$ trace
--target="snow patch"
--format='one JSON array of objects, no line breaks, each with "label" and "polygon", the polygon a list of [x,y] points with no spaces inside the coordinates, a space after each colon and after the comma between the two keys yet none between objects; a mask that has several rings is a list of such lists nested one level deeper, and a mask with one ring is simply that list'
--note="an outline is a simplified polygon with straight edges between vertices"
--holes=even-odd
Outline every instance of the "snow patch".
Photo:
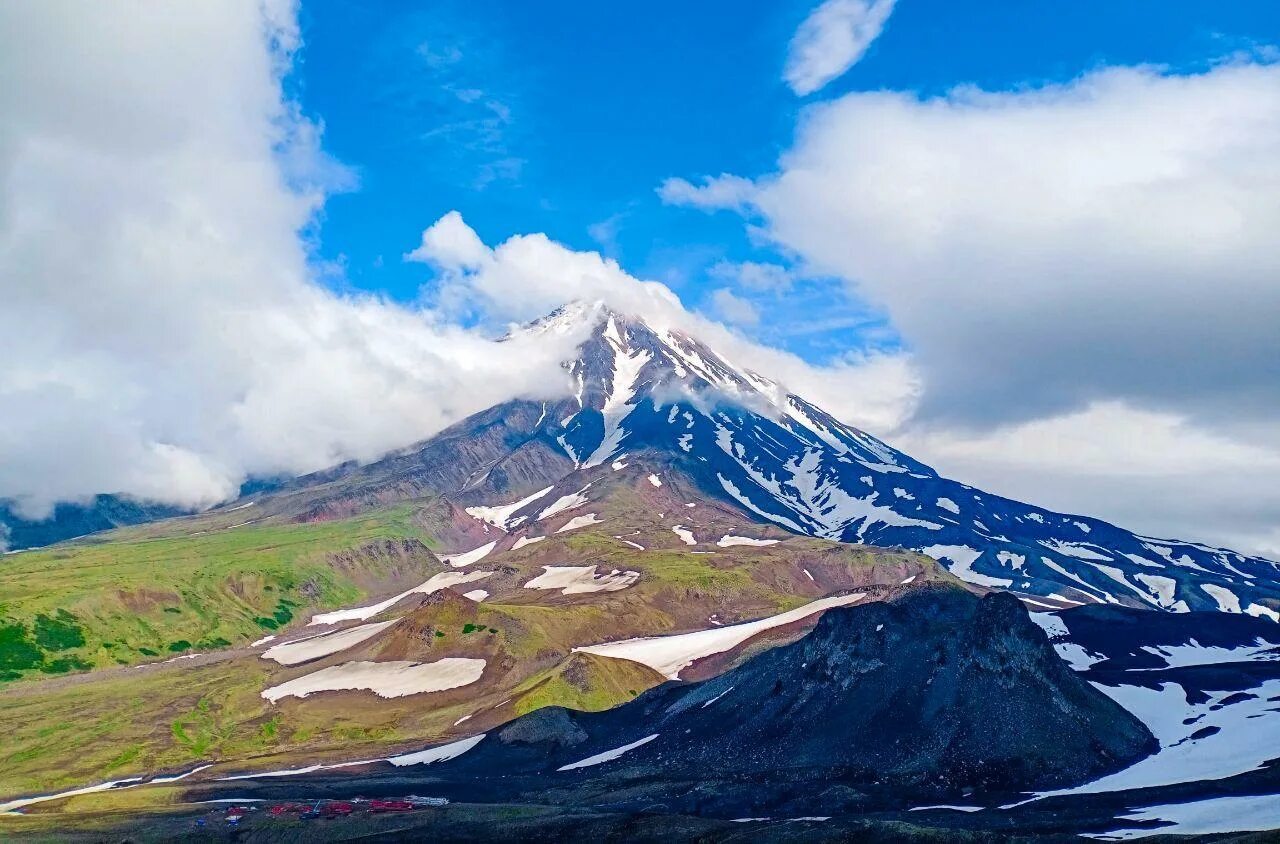
[{"label": "snow patch", "polygon": [[[628,404],[635,395],[638,378],[644,366],[652,357],[648,351],[643,350],[627,353],[621,338],[610,337],[607,332],[606,337],[613,348],[613,372],[610,381],[610,390],[601,412],[603,417],[605,433],[600,444],[583,466],[588,467],[597,465],[610,457],[619,447],[626,432],[620,425],[633,408]],[[611,317],[608,326],[613,327],[614,323]]]},{"label": "snow patch", "polygon": [[744,545],[749,546],[767,546],[778,544],[780,540],[774,539],[758,539],[747,537],[731,535],[725,535],[714,543],[721,548]]},{"label": "snow patch", "polygon": [[1084,544],[1067,542],[1054,539],[1048,540],[1038,540],[1039,544],[1053,551],[1082,560],[1113,561],[1112,557],[1097,551]]},{"label": "snow patch", "polygon": [[445,555],[436,555],[441,562],[446,563],[455,568],[462,568],[483,559],[495,548],[498,540],[494,540],[470,551]]},{"label": "snow patch", "polygon": [[543,566],[544,572],[524,584],[524,588],[544,590],[561,590],[561,594],[572,594],[619,591],[633,585],[639,578],[639,573],[635,571],[620,571],[616,569],[607,574],[596,574],[597,565],[579,567],[563,566]]},{"label": "snow patch", "polygon": [[850,605],[864,598],[866,593],[855,593],[850,595],[836,596],[821,599],[784,613],[755,621],[666,636],[638,638],[603,644],[577,647],[573,650],[642,663],[672,679],[678,679],[679,673],[697,660],[732,649],[758,633],[803,619],[832,607]]},{"label": "snow patch", "polygon": [[589,484],[578,491],[561,497],[544,510],[536,517],[535,521],[540,521],[555,515],[566,510],[575,508],[587,503],[588,499],[583,494],[590,485]]},{"label": "snow patch", "polygon": [[549,486],[515,502],[503,505],[487,506],[475,506],[465,508],[465,512],[474,517],[504,530],[508,529],[513,526],[510,522],[514,513],[549,493],[554,487]]},{"label": "snow patch", "polygon": [[604,522],[594,512],[579,516],[575,516],[555,531],[557,534]]},{"label": "snow patch", "polygon": [[652,734],[629,744],[607,751],[593,755],[574,763],[560,767],[558,771],[568,771],[597,765],[617,759],[626,753],[639,747],[657,738],[659,734]]},{"label": "snow patch", "polygon": [[427,764],[451,760],[472,749],[484,739],[486,734],[481,734],[436,747],[430,748],[420,751],[387,758],[386,761],[398,767]]},{"label": "snow patch", "polygon": [[351,628],[274,646],[261,653],[261,658],[273,660],[282,665],[295,665],[328,656],[350,648],[375,636],[389,627],[397,623],[398,619],[389,621],[359,625]]},{"label": "snow patch", "polygon": [[447,587],[490,577],[494,572],[481,571],[465,572],[448,571],[439,573],[420,585],[378,603],[349,609],[319,614],[312,618],[308,625],[318,625],[333,624],[345,621],[356,620],[364,621],[391,607],[406,597],[413,594],[431,594]]},{"label": "snow patch", "polygon": [[972,565],[983,553],[979,550],[959,545],[933,545],[920,549],[922,553],[940,561],[946,560],[952,563],[946,567],[960,579],[973,584],[995,588],[1005,588],[1012,585],[1012,580],[988,576],[973,570]]},{"label": "snow patch", "polygon": [[1218,611],[1237,614],[1241,613],[1241,608],[1239,598],[1229,590],[1216,584],[1201,584],[1201,589],[1212,597],[1217,604]]},{"label": "snow patch", "polygon": [[264,690],[260,696],[274,703],[291,695],[302,699],[316,692],[349,690],[368,690],[383,698],[395,698],[414,694],[446,690],[471,684],[480,679],[486,664],[483,659],[449,657],[431,663],[418,663],[407,661],[391,661],[383,662],[359,661],[328,667]]}]

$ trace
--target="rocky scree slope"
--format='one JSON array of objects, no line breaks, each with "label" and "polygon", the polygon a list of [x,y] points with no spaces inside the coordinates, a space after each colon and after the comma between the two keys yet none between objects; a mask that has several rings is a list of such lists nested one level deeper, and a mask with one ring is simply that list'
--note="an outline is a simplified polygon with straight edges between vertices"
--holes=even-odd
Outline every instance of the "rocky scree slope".
[{"label": "rocky scree slope", "polygon": [[[1155,751],[1157,744],[1145,725],[1074,674],[1055,654],[1047,638],[1016,599],[998,592],[982,599],[952,586],[917,589],[889,602],[829,610],[809,636],[756,657],[714,679],[700,683],[668,682],[615,709],[591,714],[548,706],[467,741],[422,771],[397,772],[397,777],[422,776],[446,794],[498,800],[527,798],[539,802],[608,800],[615,807],[684,799],[690,783],[697,783],[699,810],[714,814],[718,794],[739,801],[744,789],[761,797],[782,784],[808,784],[805,788],[905,789],[907,793],[960,794],[967,790],[1010,791],[1071,785],[1120,768]],[[376,777],[363,780],[358,787],[376,787]]]}]

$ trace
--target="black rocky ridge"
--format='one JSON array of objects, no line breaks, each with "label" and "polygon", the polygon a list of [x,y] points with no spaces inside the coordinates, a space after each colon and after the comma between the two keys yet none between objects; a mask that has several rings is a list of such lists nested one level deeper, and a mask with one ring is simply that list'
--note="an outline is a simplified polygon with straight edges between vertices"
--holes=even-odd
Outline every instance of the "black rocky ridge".
[{"label": "black rocky ridge", "polygon": [[[1157,750],[1157,742],[1142,723],[1074,674],[1055,654],[1047,638],[1016,598],[997,592],[982,598],[952,587],[918,588],[893,601],[829,610],[807,638],[769,651],[705,683],[666,683],[613,710],[589,714],[551,706],[517,718],[449,762],[358,777],[304,777],[308,791],[331,796],[353,788],[373,794],[383,780],[397,788],[425,788],[470,802],[508,801],[734,817],[738,813],[835,813],[868,808],[869,793],[891,801],[1054,788],[1080,783],[1129,764]],[[299,792],[299,780],[286,784],[261,783],[262,796]],[[593,765],[580,763],[628,746],[633,748]]]}]

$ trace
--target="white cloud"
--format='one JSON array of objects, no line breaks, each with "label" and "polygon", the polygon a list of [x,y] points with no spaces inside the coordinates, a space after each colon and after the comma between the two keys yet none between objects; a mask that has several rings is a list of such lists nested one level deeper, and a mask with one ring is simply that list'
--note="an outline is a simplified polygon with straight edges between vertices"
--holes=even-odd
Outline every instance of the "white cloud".
[{"label": "white cloud", "polygon": [[754,200],[767,232],[819,273],[843,276],[864,297],[884,308],[912,349],[926,383],[925,415],[991,423],[1071,412],[1096,401],[1119,400],[1227,425],[1280,412],[1280,379],[1274,377],[1280,346],[1273,315],[1280,313],[1280,255],[1274,233],[1280,229],[1280,65],[1225,64],[1199,75],[1171,75],[1147,68],[1104,69],[1062,86],[994,93],[965,89],[925,101],[904,93],[853,94],[808,110],[777,174],[760,181]]},{"label": "white cloud", "polygon": [[660,320],[679,319],[685,312],[677,297],[665,285],[633,278],[614,261],[597,253],[573,251],[540,233],[514,236],[493,248],[487,247],[454,210],[424,230],[422,245],[406,258],[434,265],[439,274],[429,292],[440,314],[486,319],[492,322],[523,322],[543,315],[571,300],[605,299],[621,311],[646,314]]},{"label": "white cloud", "polygon": [[1243,442],[1196,428],[1174,414],[1145,411],[1117,402],[1104,402],[1073,413],[977,432],[917,429],[905,431],[895,444],[949,475],[992,492],[1066,512],[1100,516],[1148,535],[1197,539],[1274,557],[1280,554],[1280,528],[1276,528],[1280,504],[1280,488],[1273,482],[1280,469],[1280,450]]},{"label": "white cloud", "polygon": [[746,261],[739,263],[719,261],[708,270],[710,277],[724,281],[734,282],[748,289],[759,292],[785,292],[793,286],[795,279],[793,273],[785,267],[774,263]]},{"label": "white cloud", "polygon": [[759,312],[753,303],[736,295],[730,290],[726,288],[718,288],[711,294],[711,303],[716,312],[723,318],[731,323],[742,325],[752,325],[759,322],[760,316]]},{"label": "white cloud", "polygon": [[587,226],[587,232],[593,241],[599,245],[604,254],[614,256],[619,251],[618,236],[621,229],[625,212],[618,212],[604,219],[591,224]]},{"label": "white cloud", "polygon": [[[114,490],[189,505],[209,504],[234,492],[246,472],[307,472],[346,458],[369,459],[533,385],[552,391],[560,383],[557,351],[501,347],[425,312],[411,311],[374,298],[336,296],[312,281],[303,234],[340,170],[318,148],[319,128],[301,118],[280,85],[299,37],[292,3],[173,3],[133,16],[103,5],[51,2],[0,6],[0,206],[0,496],[15,497],[33,515],[57,500]],[[453,241],[453,260],[469,260],[464,240]]]},{"label": "white cloud", "polygon": [[421,244],[403,257],[407,261],[435,264],[448,271],[474,270],[480,267],[489,257],[489,251],[475,232],[463,220],[459,212],[451,211],[423,232]]},{"label": "white cloud", "polygon": [[[407,256],[439,268],[435,309],[409,309],[371,297],[337,296],[315,282],[302,234],[344,172],[318,149],[319,128],[300,117],[280,85],[299,40],[292,3],[167,5],[127,19],[96,5],[0,4],[0,310],[0,497],[17,496],[33,511],[56,500],[115,490],[195,506],[223,498],[248,473],[308,471],[348,458],[370,459],[532,387],[559,390],[562,350],[494,343],[453,323],[464,312],[488,321],[529,319],[573,298],[607,298],[616,307],[687,328],[733,358],[966,481],[1056,507],[1101,515],[1141,530],[1277,548],[1276,342],[1280,121],[1276,67],[1232,64],[1192,78],[1141,70],[1103,71],[1064,87],[997,95],[968,91],[929,101],[896,94],[854,95],[811,111],[779,174],[759,184],[733,176],[663,185],[663,199],[704,209],[753,207],[770,233],[820,272],[839,273],[888,310],[914,354],[850,356],[821,367],[756,343],[684,308],[666,286],[638,280],[598,254],[574,252],[536,233],[488,247],[456,213],[440,219]],[[781,280],[772,270],[740,265],[738,281],[752,291]]]},{"label": "white cloud", "polygon": [[542,315],[567,301],[603,299],[618,311],[643,316],[654,328],[681,328],[699,337],[733,361],[771,377],[848,422],[877,431],[889,430],[907,417],[918,398],[919,387],[906,356],[886,354],[848,355],[825,366],[811,364],[788,352],[755,343],[719,323],[685,309],[676,295],[662,283],[637,279],[613,261],[593,252],[576,252],[540,234],[514,236],[492,248],[472,268],[450,263],[454,242],[470,242],[473,236],[457,228],[466,224],[452,212],[427,229],[430,233],[444,222],[453,235],[448,239],[424,236],[424,243],[441,243],[440,260],[436,260],[428,248],[414,257],[434,264],[441,273],[432,288],[440,312],[501,321],[522,322]]},{"label": "white cloud", "polygon": [[751,203],[756,190],[754,183],[747,179],[729,174],[723,174],[717,177],[704,177],[702,185],[695,185],[682,178],[675,177],[666,179],[658,189],[659,196],[665,204],[693,207],[704,211],[725,210],[741,210]]},{"label": "white cloud", "polygon": [[802,96],[812,93],[843,74],[861,59],[870,46],[879,36],[895,4],[895,0],[826,0],[810,14],[800,26],[790,42],[784,78],[795,93]]},{"label": "white cloud", "polygon": [[[1141,531],[1208,540],[1275,555],[1280,546],[1280,493],[1274,481],[1280,442],[1273,420],[1280,409],[1280,335],[1273,322],[1280,309],[1280,255],[1273,232],[1280,230],[1280,66],[1239,56],[1199,74],[1178,74],[1147,67],[1102,69],[1065,84],[992,93],[966,87],[928,100],[901,92],[854,93],[807,109],[777,172],[740,187],[755,235],[770,238],[801,263],[806,275],[844,277],[855,294],[885,312],[912,353],[888,388],[899,395],[871,430],[952,476],[1022,500],[1105,518]],[[917,378],[914,395],[901,385]]]}]

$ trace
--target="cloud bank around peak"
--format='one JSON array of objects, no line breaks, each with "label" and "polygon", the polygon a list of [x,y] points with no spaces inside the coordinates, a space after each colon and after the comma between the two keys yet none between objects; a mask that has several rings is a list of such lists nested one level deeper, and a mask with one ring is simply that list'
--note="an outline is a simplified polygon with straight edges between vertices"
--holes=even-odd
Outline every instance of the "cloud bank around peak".
[{"label": "cloud bank around peak", "polygon": [[538,317],[573,298],[602,298],[657,322],[690,327],[719,345],[740,344],[746,364],[797,382],[797,389],[876,378],[886,365],[849,361],[821,372],[786,354],[759,347],[685,308],[666,286],[633,278],[611,259],[565,248],[539,233],[515,236],[491,249],[453,212],[430,227],[406,259],[432,263],[440,275],[426,304],[410,308],[370,295],[338,295],[321,283],[307,246],[314,220],[330,192],[350,187],[352,176],[320,147],[321,131],[286,95],[284,82],[301,42],[293,3],[180,3],[122,20],[113,10],[68,2],[0,6],[0,149],[0,491],[27,517],[41,517],[55,503],[110,491],[195,508],[231,498],[246,477],[310,472],[347,460],[366,461],[431,435],[463,417],[516,396],[550,397],[568,390],[561,362],[571,356],[575,337],[491,341],[503,323]]},{"label": "cloud bank around peak", "polygon": [[531,387],[553,391],[561,384],[560,350],[494,343],[424,310],[410,310],[373,297],[337,296],[315,281],[306,246],[306,232],[327,194],[350,177],[318,147],[320,132],[284,94],[282,82],[299,42],[295,7],[290,3],[175,3],[125,18],[107,6],[53,2],[4,5],[0,16],[0,181],[0,498],[14,498],[25,515],[40,516],[52,503],[111,491],[188,506],[206,506],[233,495],[248,474],[301,473],[348,459],[366,460],[430,434],[455,420]]},{"label": "cloud bank around peak", "polygon": [[680,328],[693,334],[738,364],[776,380],[848,422],[878,432],[890,431],[909,415],[918,397],[918,384],[907,356],[897,354],[849,354],[824,364],[814,364],[788,352],[756,342],[713,318],[719,316],[739,325],[750,324],[755,313],[746,302],[711,295],[712,316],[687,309],[676,294],[662,283],[642,280],[626,272],[617,262],[596,253],[573,250],[541,234],[515,235],[493,247],[486,246],[456,211],[447,213],[423,232],[421,243],[404,258],[433,266],[437,275],[428,286],[428,297],[436,311],[461,319],[523,324],[571,300],[602,300],[617,311],[640,316],[655,328]]}]

